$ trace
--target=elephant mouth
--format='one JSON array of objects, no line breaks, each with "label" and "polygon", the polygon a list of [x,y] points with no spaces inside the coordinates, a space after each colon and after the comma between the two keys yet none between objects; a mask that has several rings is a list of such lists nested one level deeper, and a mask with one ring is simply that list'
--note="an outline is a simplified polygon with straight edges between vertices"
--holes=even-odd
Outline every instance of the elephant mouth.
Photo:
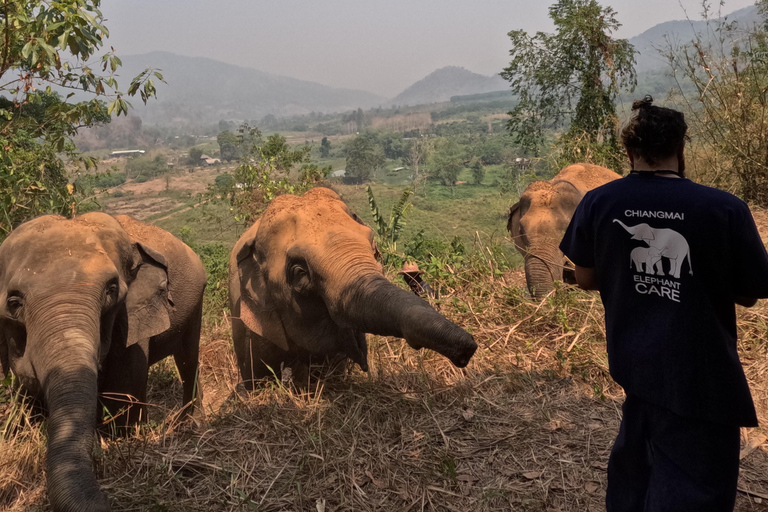
[{"label": "elephant mouth", "polygon": [[360,366],[361,370],[365,372],[369,371],[367,352],[368,352],[367,346],[366,333],[355,329],[341,327],[341,339],[343,350],[347,357]]}]

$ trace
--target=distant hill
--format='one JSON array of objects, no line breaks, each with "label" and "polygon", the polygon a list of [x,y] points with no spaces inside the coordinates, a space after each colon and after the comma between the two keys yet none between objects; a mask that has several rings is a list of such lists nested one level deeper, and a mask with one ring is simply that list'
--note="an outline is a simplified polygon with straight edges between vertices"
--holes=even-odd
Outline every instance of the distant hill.
[{"label": "distant hill", "polygon": [[157,100],[150,100],[147,106],[142,106],[139,100],[132,101],[136,113],[147,123],[156,124],[215,123],[222,119],[258,120],[266,115],[285,116],[307,114],[313,111],[326,113],[339,112],[361,108],[365,109],[381,105],[384,99],[372,93],[356,90],[334,88],[311,82],[270,74],[253,69],[241,67],[206,58],[182,56],[164,52],[153,52],[148,54],[121,56],[123,66],[120,71],[122,89],[127,88],[127,80],[136,75],[149,66],[161,69],[167,84],[158,84]]},{"label": "distant hill", "polygon": [[500,91],[509,88],[508,83],[499,76],[486,76],[474,73],[461,67],[449,66],[437,70],[412,85],[387,103],[391,105],[411,106],[449,101],[451,97]]},{"label": "distant hill", "polygon": [[[707,22],[703,20],[679,20],[661,23],[637,36],[630,39],[629,41],[639,53],[637,57],[636,71],[640,73],[659,70],[668,66],[666,59],[659,53],[659,49],[666,49],[670,43],[674,46],[690,43],[696,33],[703,33],[707,27]],[[757,6],[751,6],[736,11],[721,18],[745,28],[753,24],[762,22]]]}]

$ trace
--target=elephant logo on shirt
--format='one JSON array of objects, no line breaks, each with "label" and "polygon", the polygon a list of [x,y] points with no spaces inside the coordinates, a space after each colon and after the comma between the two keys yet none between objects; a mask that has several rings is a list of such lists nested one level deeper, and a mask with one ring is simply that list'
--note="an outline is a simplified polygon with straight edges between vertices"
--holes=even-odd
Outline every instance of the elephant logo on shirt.
[{"label": "elephant logo on shirt", "polygon": [[643,265],[646,274],[664,276],[662,258],[669,259],[669,275],[679,279],[683,262],[687,259],[689,268],[689,274],[693,275],[689,246],[687,240],[679,233],[669,228],[654,228],[645,223],[632,226],[628,226],[618,219],[612,221],[619,224],[631,235],[633,240],[641,240],[648,244],[648,247],[638,247],[633,250],[630,256],[630,269],[633,264],[638,272],[642,272]]}]

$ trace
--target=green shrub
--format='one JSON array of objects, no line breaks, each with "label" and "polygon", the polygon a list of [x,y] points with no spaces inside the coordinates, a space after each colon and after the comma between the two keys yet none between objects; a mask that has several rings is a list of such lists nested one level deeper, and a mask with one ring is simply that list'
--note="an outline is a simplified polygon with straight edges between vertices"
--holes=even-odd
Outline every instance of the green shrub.
[{"label": "green shrub", "polygon": [[134,178],[137,182],[142,183],[137,178],[144,177],[144,182],[149,178],[158,176],[168,171],[168,167],[166,158],[160,155],[159,155],[152,159],[148,156],[144,157],[138,157],[131,160],[126,164],[126,176],[129,178]]}]

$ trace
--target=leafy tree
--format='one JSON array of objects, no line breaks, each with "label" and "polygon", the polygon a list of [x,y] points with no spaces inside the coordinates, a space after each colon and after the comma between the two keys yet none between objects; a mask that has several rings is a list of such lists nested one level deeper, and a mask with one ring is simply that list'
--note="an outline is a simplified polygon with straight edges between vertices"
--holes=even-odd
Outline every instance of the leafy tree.
[{"label": "leafy tree", "polygon": [[402,133],[389,132],[381,134],[378,138],[383,151],[386,158],[393,160],[401,159],[405,154],[406,148]]},{"label": "leafy tree", "polygon": [[470,168],[472,172],[473,180],[476,185],[481,185],[485,177],[486,172],[482,162],[476,158],[471,161]]},{"label": "leafy tree", "polygon": [[220,150],[220,156],[222,160],[227,161],[235,160],[240,157],[239,146],[239,141],[237,135],[228,130],[226,130],[218,134],[217,139]]},{"label": "leafy tree", "polygon": [[321,140],[320,149],[320,153],[321,157],[326,158],[329,156],[331,148],[331,143],[326,136]]},{"label": "leafy tree", "polygon": [[261,157],[264,159],[269,159],[273,161],[276,169],[282,171],[289,171],[294,164],[298,164],[307,161],[310,149],[308,146],[293,150],[288,145],[285,137],[279,134],[271,134],[260,148]]},{"label": "leafy tree", "polygon": [[203,154],[202,148],[193,147],[189,149],[189,163],[192,165],[196,165],[200,163],[200,159]]},{"label": "leafy tree", "polygon": [[[80,127],[106,122],[112,113],[127,114],[130,105],[123,97],[138,94],[145,103],[155,92],[154,80],[163,78],[156,70],[148,69],[132,80],[126,94],[121,93],[114,75],[122,62],[112,51],[101,56],[100,74],[88,62],[101,48],[108,35],[100,9],[100,0],[5,0],[0,11],[0,24],[3,28],[0,44],[0,92],[5,99],[0,106],[0,239],[22,221],[43,213],[75,214],[81,199],[69,183],[60,154],[64,154],[72,166],[92,166],[96,160],[79,156],[71,139]],[[69,103],[72,93],[62,99],[51,87],[79,90],[94,96],[92,100]],[[109,99],[109,103],[100,102],[101,97]]]},{"label": "leafy tree", "polygon": [[226,191],[234,187],[235,183],[234,177],[228,173],[222,173],[215,178],[214,183],[215,188],[221,190]]},{"label": "leafy tree", "polygon": [[568,131],[560,137],[564,160],[590,160],[614,167],[623,159],[616,137],[617,118],[613,101],[622,88],[634,89],[636,82],[634,48],[626,39],[614,39],[611,34],[621,26],[612,7],[603,7],[595,0],[560,0],[549,8],[549,14],[555,25],[555,34],[539,32],[532,37],[522,30],[509,31],[512,47],[510,64],[500,75],[510,82],[512,92],[519,97],[519,104],[509,113],[511,117],[507,126],[517,143],[537,153],[545,140],[544,129],[569,121]]},{"label": "leafy tree", "polygon": [[346,177],[352,181],[359,183],[369,181],[376,170],[383,166],[385,160],[381,147],[374,144],[370,137],[363,135],[353,138],[347,147],[346,166]]},{"label": "leafy tree", "polygon": [[444,185],[450,187],[453,195],[454,187],[464,166],[464,154],[460,145],[455,140],[443,138],[439,139],[432,157],[431,165],[432,169],[431,175],[441,180]]},{"label": "leafy tree", "polygon": [[[321,169],[306,160],[307,153],[304,149],[292,150],[281,136],[267,138],[266,142],[262,142],[261,133],[258,129],[244,125],[239,129],[238,148],[241,153],[240,164],[231,176],[223,174],[216,179],[214,184],[210,186],[206,196],[213,201],[227,200],[231,205],[237,221],[248,227],[257,216],[261,214],[275,197],[284,194],[300,194],[316,185],[330,172],[330,167]],[[298,179],[292,178],[292,165],[303,163],[298,175]],[[289,167],[278,167],[289,162]]]}]

